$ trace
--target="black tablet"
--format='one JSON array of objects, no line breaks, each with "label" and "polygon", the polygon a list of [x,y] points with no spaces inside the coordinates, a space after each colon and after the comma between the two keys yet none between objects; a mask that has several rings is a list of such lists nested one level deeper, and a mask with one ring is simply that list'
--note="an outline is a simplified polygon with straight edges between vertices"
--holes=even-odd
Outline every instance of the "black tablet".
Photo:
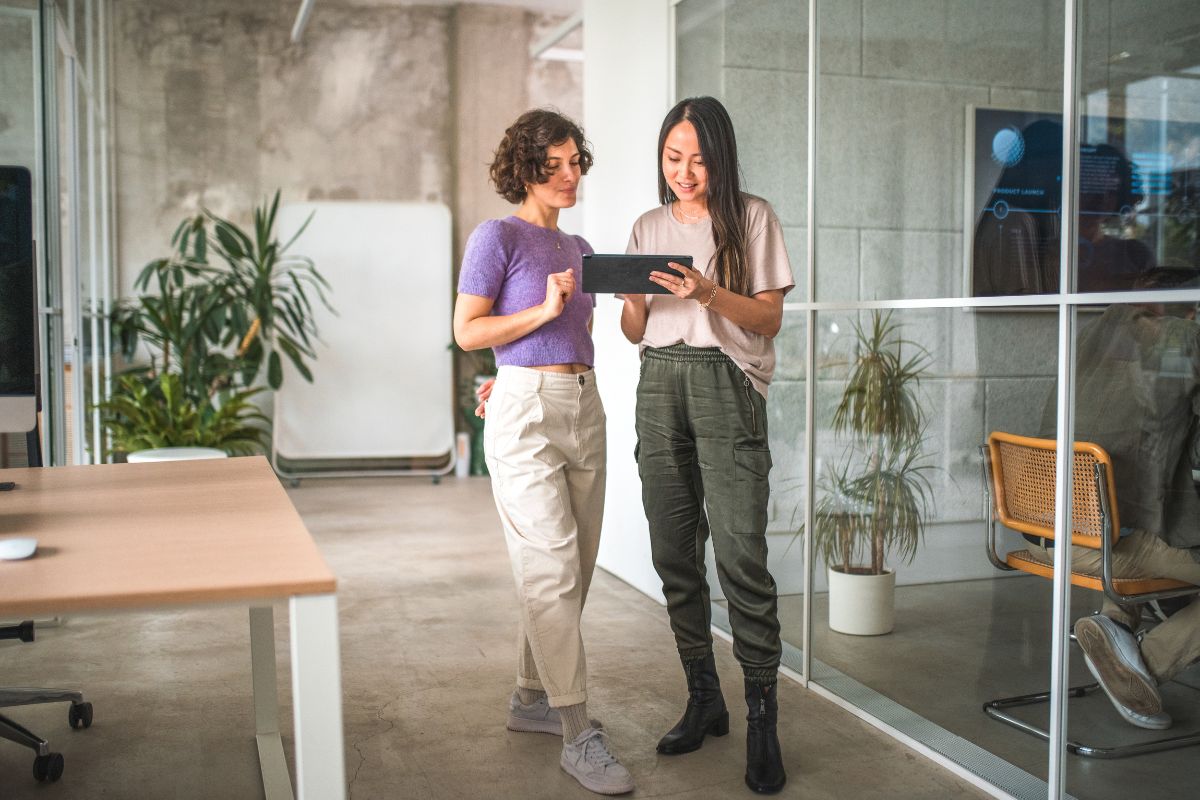
[{"label": "black tablet", "polygon": [[669,261],[692,267],[692,256],[670,255],[593,254],[583,256],[583,291],[589,293],[656,294],[669,294],[668,290],[651,281],[648,277],[653,270],[683,276],[675,270],[667,267]]}]

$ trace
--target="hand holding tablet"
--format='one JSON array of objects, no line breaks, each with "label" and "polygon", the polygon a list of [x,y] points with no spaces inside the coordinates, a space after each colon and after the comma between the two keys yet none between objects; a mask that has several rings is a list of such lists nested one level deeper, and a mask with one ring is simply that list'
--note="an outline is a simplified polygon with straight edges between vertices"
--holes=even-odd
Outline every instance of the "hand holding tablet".
[{"label": "hand holding tablet", "polygon": [[682,274],[668,266],[671,261],[691,268],[693,261],[692,256],[670,255],[593,254],[583,256],[583,291],[591,293],[640,294],[669,294],[668,290],[650,279],[651,272],[667,273],[683,278]]}]

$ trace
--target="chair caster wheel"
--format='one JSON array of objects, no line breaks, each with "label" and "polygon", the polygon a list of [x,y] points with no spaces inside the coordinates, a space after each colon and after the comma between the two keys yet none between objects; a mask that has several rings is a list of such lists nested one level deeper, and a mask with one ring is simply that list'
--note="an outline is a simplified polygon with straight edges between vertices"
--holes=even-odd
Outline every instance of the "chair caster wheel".
[{"label": "chair caster wheel", "polygon": [[56,782],[61,778],[64,768],[64,757],[58,753],[51,753],[45,756],[36,756],[33,767],[33,773],[36,780],[40,782]]},{"label": "chair caster wheel", "polygon": [[73,729],[90,728],[93,720],[93,707],[91,702],[82,702],[80,703],[71,705],[68,712],[68,720],[70,725]]}]

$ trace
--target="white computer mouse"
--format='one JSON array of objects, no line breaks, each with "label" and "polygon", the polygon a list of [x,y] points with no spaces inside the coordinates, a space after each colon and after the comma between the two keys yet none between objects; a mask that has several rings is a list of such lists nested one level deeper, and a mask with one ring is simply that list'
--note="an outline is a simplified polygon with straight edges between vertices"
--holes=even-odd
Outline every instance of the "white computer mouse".
[{"label": "white computer mouse", "polygon": [[37,548],[37,540],[33,538],[14,538],[0,540],[0,560],[16,560],[25,559],[33,556]]}]

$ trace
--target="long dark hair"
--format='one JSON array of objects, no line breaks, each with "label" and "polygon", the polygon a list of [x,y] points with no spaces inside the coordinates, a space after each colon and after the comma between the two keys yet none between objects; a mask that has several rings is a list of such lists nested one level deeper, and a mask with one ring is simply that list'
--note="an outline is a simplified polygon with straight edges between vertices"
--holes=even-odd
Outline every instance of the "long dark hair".
[{"label": "long dark hair", "polygon": [[703,96],[684,99],[668,112],[662,124],[658,142],[658,181],[660,202],[666,206],[677,199],[662,171],[662,160],[666,139],[671,130],[682,121],[689,121],[696,130],[701,154],[707,173],[707,206],[711,218],[715,250],[714,257],[717,284],[738,294],[749,295],[750,281],[747,250],[746,205],[740,186],[740,170],[733,124],[724,106],[715,97]]}]

